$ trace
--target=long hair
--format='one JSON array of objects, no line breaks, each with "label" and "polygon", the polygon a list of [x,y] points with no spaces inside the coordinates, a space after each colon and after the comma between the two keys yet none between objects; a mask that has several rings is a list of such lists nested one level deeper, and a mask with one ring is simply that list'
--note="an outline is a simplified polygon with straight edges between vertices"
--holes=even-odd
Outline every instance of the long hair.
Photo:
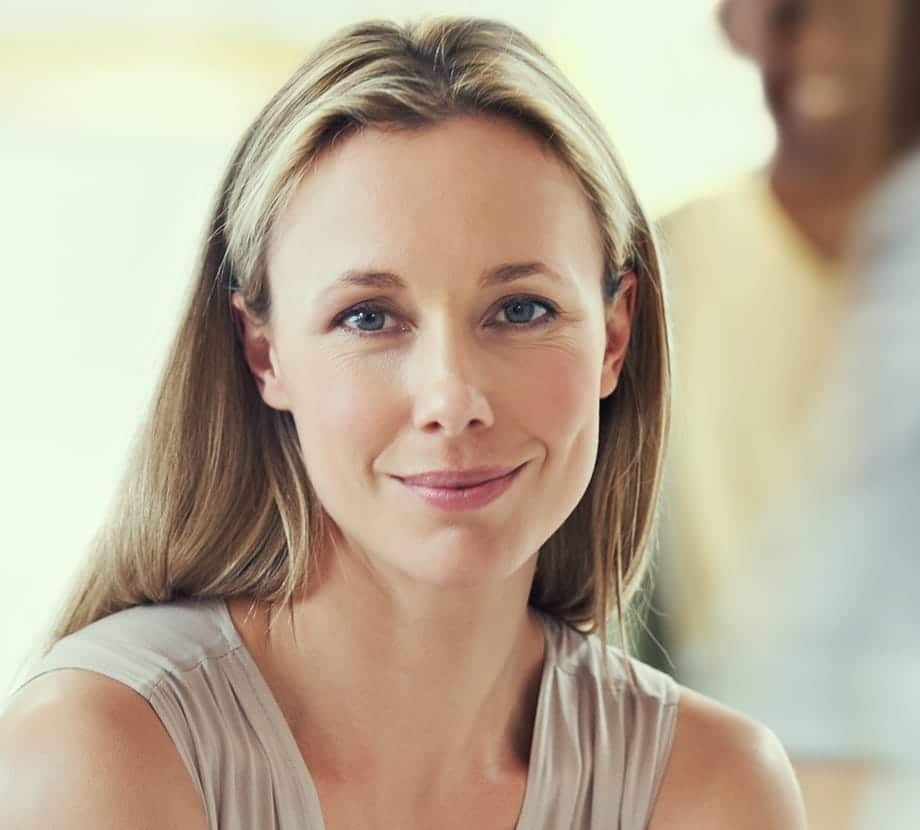
[{"label": "long hair", "polygon": [[604,241],[605,271],[598,301],[614,302],[621,273],[632,269],[637,277],[633,330],[618,389],[600,404],[600,444],[592,480],[579,505],[541,549],[530,599],[534,607],[569,624],[606,635],[606,622],[616,610],[622,634],[625,608],[643,573],[652,534],[668,412],[669,367],[666,325],[659,264],[650,226],[621,170],[603,126],[549,58],[530,39],[508,25],[483,19],[438,19],[408,26],[373,21],[347,28],[320,47],[267,104],[243,137],[219,188],[187,306],[111,515],[93,542],[91,556],[53,627],[48,645],[98,619],[131,606],[174,599],[249,596],[287,606],[309,578],[312,552],[324,537],[324,514],[306,474],[291,414],[264,405],[247,366],[231,308],[231,294],[238,291],[254,315],[269,315],[271,298],[266,272],[266,244],[274,224],[298,185],[333,143],[372,125],[416,130],[464,114],[508,119],[541,139],[576,175],[593,210]]}]

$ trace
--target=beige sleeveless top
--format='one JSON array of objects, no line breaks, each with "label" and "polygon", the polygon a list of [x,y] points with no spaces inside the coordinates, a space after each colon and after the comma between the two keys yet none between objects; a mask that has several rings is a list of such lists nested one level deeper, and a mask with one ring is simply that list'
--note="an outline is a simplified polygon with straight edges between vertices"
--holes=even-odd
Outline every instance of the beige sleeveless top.
[{"label": "beige sleeveless top", "polygon": [[[30,672],[18,688],[41,674],[66,667],[96,671],[130,687],[149,702],[171,737],[198,790],[211,830],[323,830],[323,819],[316,789],[277,702],[241,639],[222,600],[186,601],[136,607],[111,615],[60,641]],[[610,648],[610,681],[603,678],[603,647],[599,641],[544,617],[546,652],[538,702],[526,790],[517,830],[645,830],[670,752],[677,712],[678,686],[667,676],[633,660],[639,686],[628,684],[623,654]]]}]

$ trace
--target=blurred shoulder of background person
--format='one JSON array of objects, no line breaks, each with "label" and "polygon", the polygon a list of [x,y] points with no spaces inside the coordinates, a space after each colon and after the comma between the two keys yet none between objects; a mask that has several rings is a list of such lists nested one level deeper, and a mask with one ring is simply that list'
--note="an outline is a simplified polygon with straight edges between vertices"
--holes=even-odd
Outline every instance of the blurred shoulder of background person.
[{"label": "blurred shoulder of background person", "polygon": [[748,675],[738,672],[736,660],[751,653],[747,647],[731,660],[725,652],[733,643],[757,636],[773,608],[757,604],[760,564],[752,556],[758,532],[777,490],[789,490],[800,477],[807,453],[803,438],[825,378],[837,334],[837,321],[851,291],[836,258],[826,255],[806,236],[776,198],[767,171],[754,171],[718,191],[685,205],[661,223],[670,277],[670,307],[674,346],[674,406],[662,535],[662,555],[666,561],[659,574],[660,601],[668,611],[663,633],[680,676],[701,685],[717,698],[756,710],[756,689],[746,690]]},{"label": "blurred shoulder of background person", "polygon": [[[765,678],[764,693],[778,699],[796,697],[801,720],[821,724],[824,734],[837,740],[837,758],[864,759],[856,828],[920,828],[920,719],[915,708],[920,697],[920,612],[915,595],[920,567],[920,355],[920,235],[920,150],[914,149],[885,179],[866,216],[854,246],[852,268],[860,280],[859,298],[848,312],[828,394],[812,425],[813,442],[827,453],[809,481],[807,508],[786,525],[777,521],[761,547],[765,556],[778,549],[797,560],[799,577],[790,590],[787,611],[773,631],[787,645],[786,661],[808,672],[808,692],[781,687],[783,674]],[[806,775],[818,773],[817,765],[800,766]],[[829,443],[827,435],[843,436]]]}]

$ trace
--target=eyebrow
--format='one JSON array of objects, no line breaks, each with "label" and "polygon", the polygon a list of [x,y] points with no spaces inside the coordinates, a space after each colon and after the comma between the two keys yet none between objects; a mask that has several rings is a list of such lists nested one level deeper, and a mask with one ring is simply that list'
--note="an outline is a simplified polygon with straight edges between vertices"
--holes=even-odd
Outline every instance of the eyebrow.
[{"label": "eyebrow", "polygon": [[527,277],[540,274],[544,275],[556,281],[563,281],[562,276],[544,263],[539,261],[517,263],[507,263],[484,271],[480,278],[480,287],[485,287],[496,284],[506,284]]},{"label": "eyebrow", "polygon": [[[507,284],[524,278],[540,274],[561,282],[563,278],[552,268],[540,261],[529,262],[506,263],[485,270],[480,274],[479,285],[482,289],[493,285]],[[408,288],[406,282],[396,273],[384,270],[372,269],[355,269],[344,272],[327,290],[345,287],[362,287],[383,290],[396,290]]]},{"label": "eyebrow", "polygon": [[347,271],[326,288],[326,292],[343,287],[364,287],[380,289],[399,289],[407,287],[405,283],[396,273],[372,269],[368,270],[356,269]]}]

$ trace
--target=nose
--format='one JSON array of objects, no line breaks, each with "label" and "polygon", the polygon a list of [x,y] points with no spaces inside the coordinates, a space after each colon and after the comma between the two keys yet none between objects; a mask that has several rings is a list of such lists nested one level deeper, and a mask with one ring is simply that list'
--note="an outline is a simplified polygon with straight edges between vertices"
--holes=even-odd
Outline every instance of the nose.
[{"label": "nose", "polygon": [[413,421],[416,428],[429,433],[438,433],[446,437],[458,436],[468,429],[482,429],[490,427],[494,422],[494,414],[482,382],[485,373],[484,356],[478,355],[475,345],[461,342],[461,337],[446,330],[434,336],[420,339],[417,345],[415,365],[413,369],[415,391],[412,408]]}]

